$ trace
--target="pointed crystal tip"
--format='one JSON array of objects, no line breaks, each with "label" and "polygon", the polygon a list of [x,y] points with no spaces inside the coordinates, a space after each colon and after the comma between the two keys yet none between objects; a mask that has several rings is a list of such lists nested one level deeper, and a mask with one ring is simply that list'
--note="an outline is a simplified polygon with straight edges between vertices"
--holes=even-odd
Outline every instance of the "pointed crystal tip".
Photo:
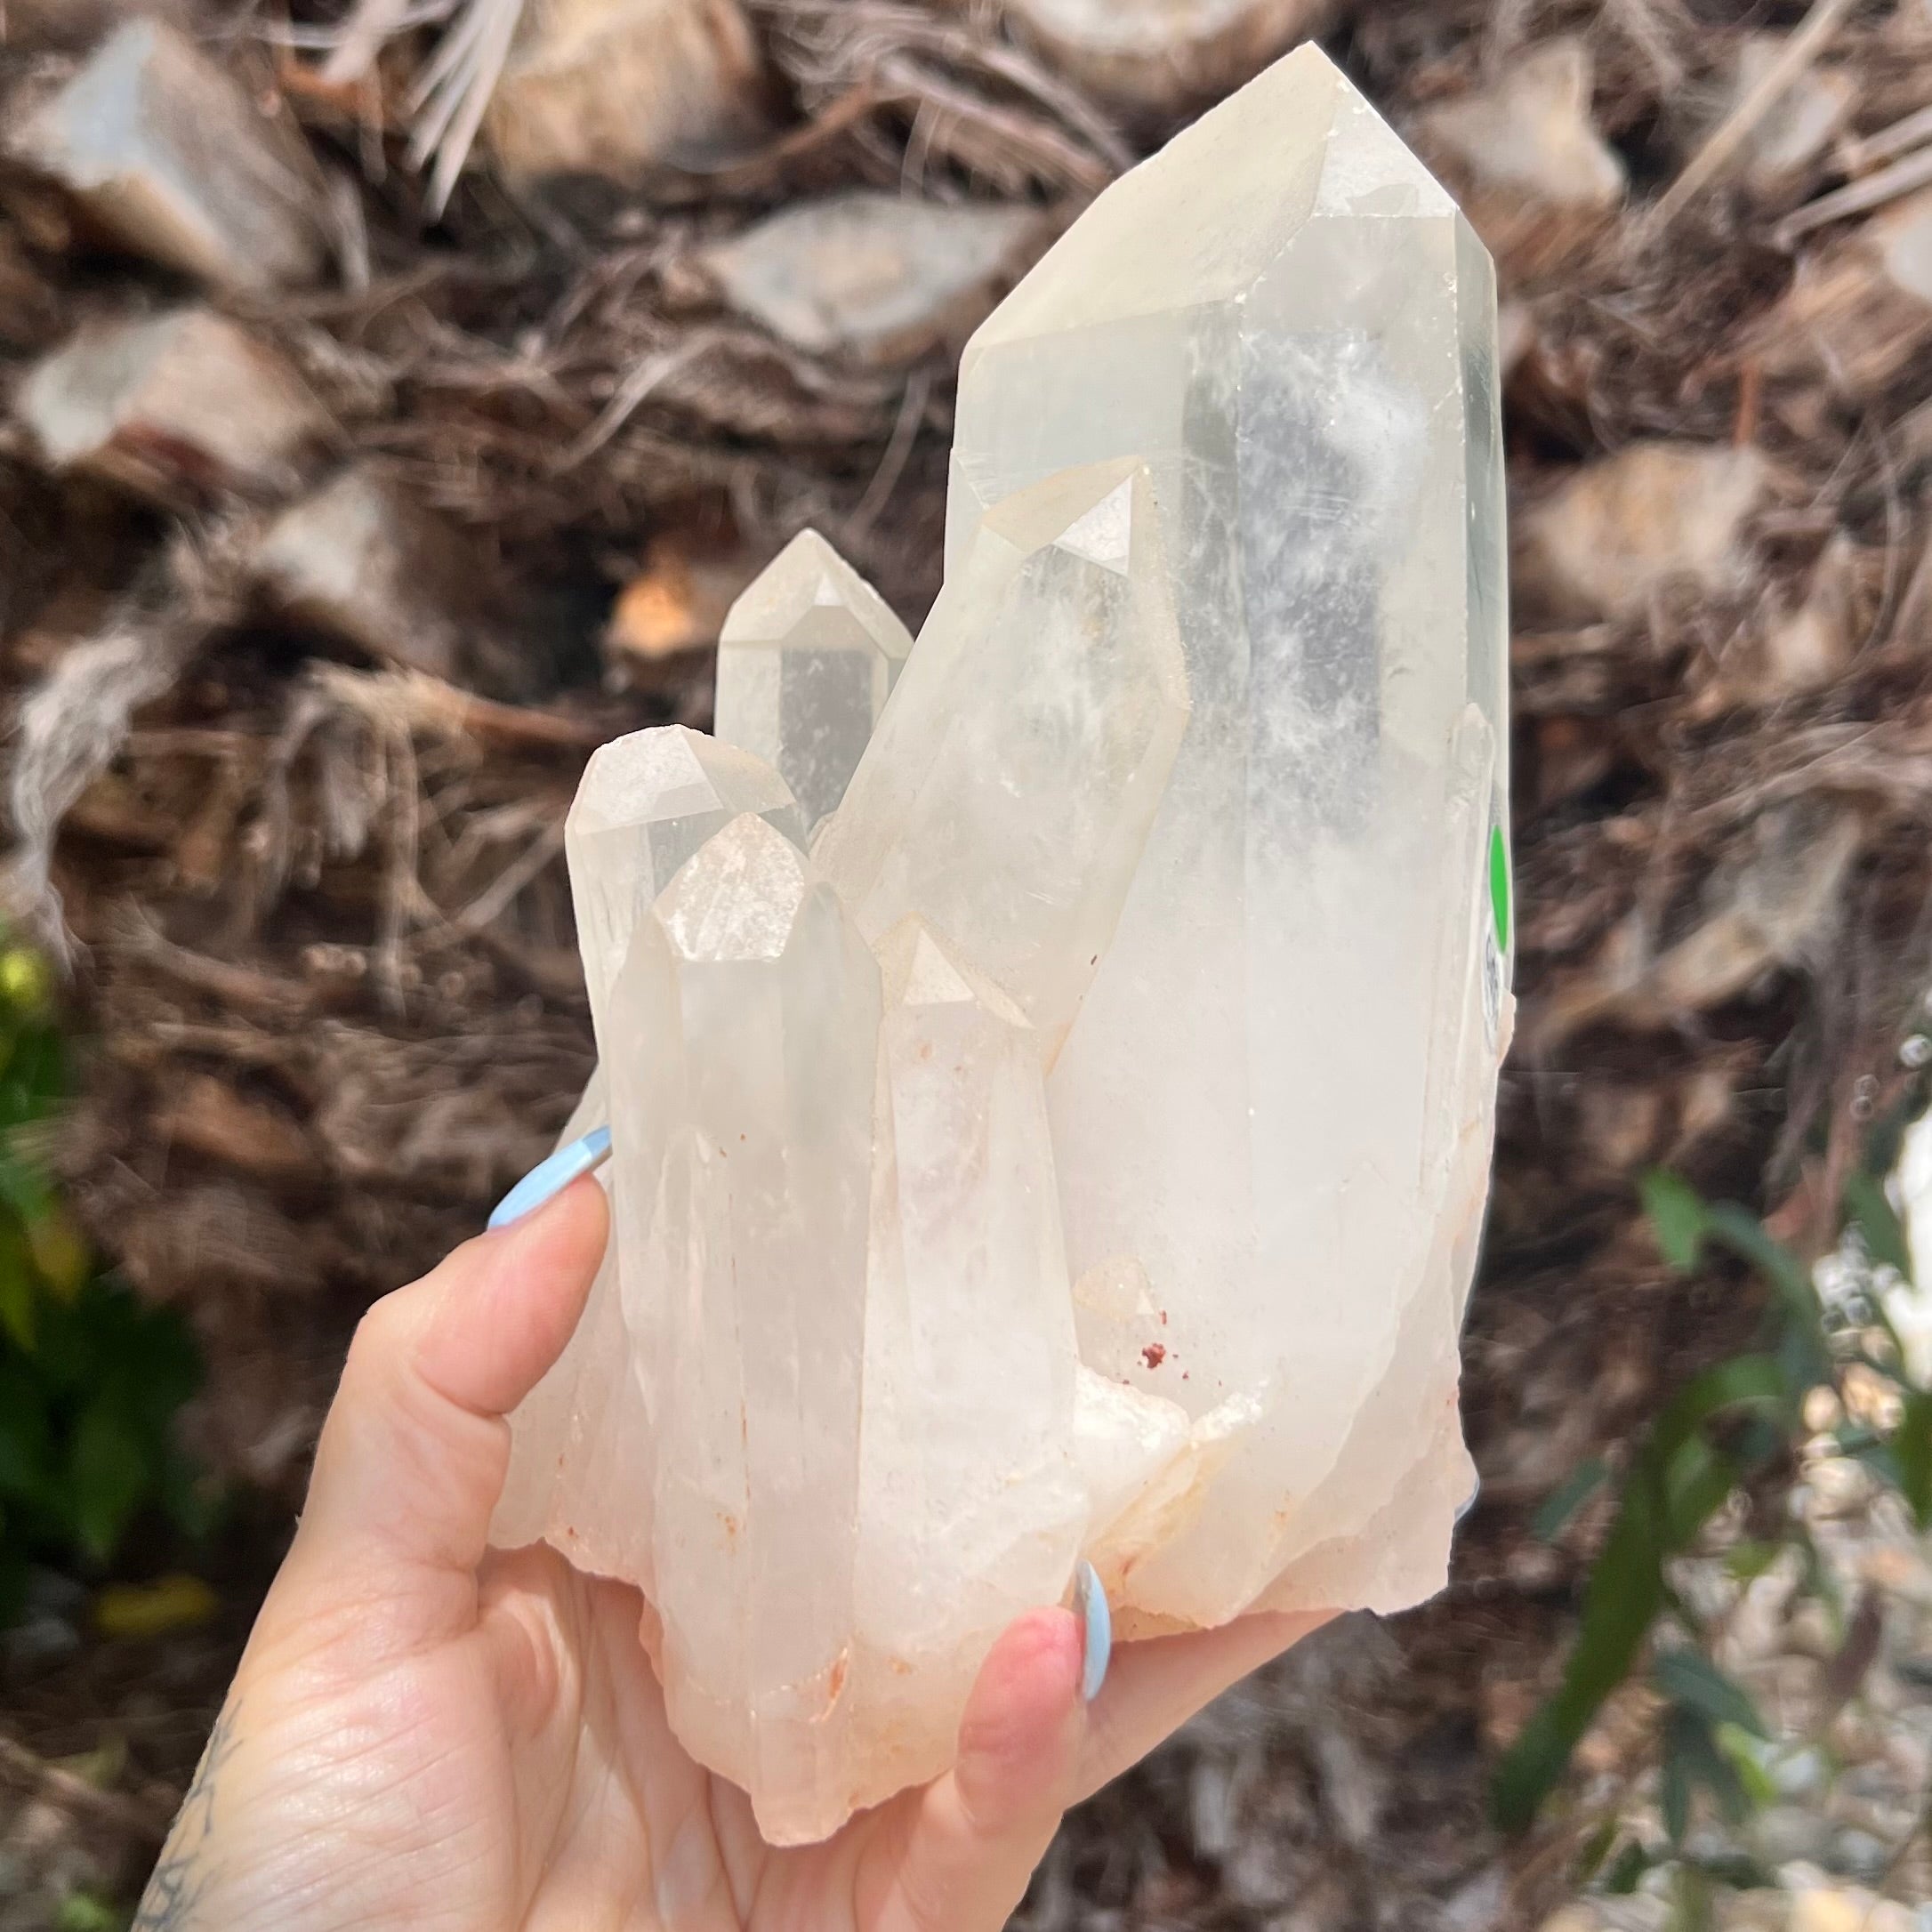
[{"label": "pointed crystal tip", "polygon": [[706,814],[780,811],[795,802],[779,774],[745,750],[686,727],[671,725],[626,735],[598,747],[587,766],[567,822],[570,833],[592,833]]},{"label": "pointed crystal tip", "polygon": [[716,677],[715,721],[718,737],[770,762],[798,799],[809,828],[836,809],[912,644],[910,635],[876,592],[817,531],[806,530],[795,537],[737,600],[721,628]]}]

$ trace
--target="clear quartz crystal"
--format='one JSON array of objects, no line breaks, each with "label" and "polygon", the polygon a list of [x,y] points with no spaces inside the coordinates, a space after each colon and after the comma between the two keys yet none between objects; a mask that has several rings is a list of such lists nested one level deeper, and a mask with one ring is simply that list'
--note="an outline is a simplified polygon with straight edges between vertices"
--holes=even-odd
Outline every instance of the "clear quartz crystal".
[{"label": "clear quartz crystal", "polygon": [[608,1061],[614,1144],[624,1151],[616,1204],[623,1309],[652,1433],[656,1599],[667,1705],[672,1726],[695,1757],[746,1785],[766,1837],[780,1842],[822,1838],[851,1809],[855,1565],[875,1071],[881,1017],[880,970],[835,895],[780,832],[747,813],[709,839],[640,922],[608,1002],[613,1035],[626,1044]]},{"label": "clear quartz crystal", "polygon": [[[1319,52],[1283,60],[1103,195],[976,336],[962,368],[946,585],[810,858],[785,780],[748,752],[672,731],[618,742],[592,761],[568,841],[602,1066],[572,1128],[610,1118],[616,1238],[577,1336],[518,1415],[497,1542],[547,1538],[584,1567],[639,1583],[674,1732],[698,1759],[745,1786],[768,1838],[808,1839],[946,1763],[974,1669],[1015,1610],[1060,1596],[1077,1553],[1095,1564],[1125,1636],[1220,1623],[1246,1609],[1399,1608],[1437,1590],[1472,1477],[1456,1412],[1457,1340],[1486,1196],[1497,1067],[1510,1018],[1502,524],[1493,280],[1487,259],[1438,188]],[[747,596],[741,640],[800,638],[800,610],[851,617],[850,587],[810,545]],[[803,795],[807,735],[781,703],[767,745]]]},{"label": "clear quartz crystal", "polygon": [[[1343,1461],[1361,1407],[1405,1356],[1409,1318],[1451,1324],[1465,1289],[1435,1240],[1458,1147],[1487,1142],[1506,960],[1481,863],[1503,821],[1504,584],[1493,270],[1448,197],[1318,50],[1291,54],[1104,194],[977,334],[962,362],[950,511],[950,571],[968,567],[985,512],[1070,467],[1137,456],[1152,472],[1186,655],[1191,719],[1118,929],[1053,1070],[1049,1096],[1074,1273],[1135,1256],[1169,1319],[1159,1364],[1133,1373],[1203,1422],[1239,1398],[1256,1413],[1206,1473],[1178,1532],[1133,1566],[1126,1623],[1219,1622],[1254,1598],[1294,1552],[1297,1515],[1332,1477],[1354,1518],[1384,1485]],[[1472,1066],[1444,1061],[1440,1040],[1473,1024],[1485,1033]],[[1453,1349],[1429,1387],[1453,1392]]]},{"label": "clear quartz crystal", "polygon": [[797,799],[809,832],[837,807],[912,644],[910,634],[877,593],[817,531],[806,530],[794,538],[736,600],[722,626],[718,650],[715,728],[718,739],[750,752],[775,769]]},{"label": "clear quartz crystal", "polygon": [[1052,1056],[1111,938],[1187,723],[1187,680],[1153,495],[1146,470],[1130,459],[1070,471],[1017,492],[982,519],[932,611],[887,715],[855,774],[845,804],[820,838],[817,858],[873,939],[916,911],[1018,1000]]},{"label": "clear quartz crystal", "polygon": [[805,831],[793,794],[767,763],[728,743],[683,727],[664,727],[629,735],[600,747],[590,761],[566,822],[566,844],[577,924],[593,1018],[606,1011],[611,985],[627,954],[634,922],[708,837],[741,813],[756,813],[794,843],[802,844]]},{"label": "clear quartz crystal", "polygon": [[[1087,1492],[1073,1446],[1077,1355],[1046,1112],[1040,1042],[1014,1002],[952,954],[922,921],[909,917],[881,946],[886,1003],[879,1059],[870,1278],[866,1317],[858,1598],[872,1723],[905,1752],[886,1788],[938,1773],[950,1760],[958,1708],[993,1638],[1018,1612],[1064,1592],[1087,1525]],[[901,1688],[912,1675],[945,1694],[908,1705]]]},{"label": "clear quartz crystal", "polygon": [[[609,1035],[611,987],[630,950],[635,921],[708,836],[744,812],[757,813],[798,844],[804,829],[793,797],[776,774],[741,751],[681,727],[664,727],[624,737],[600,747],[591,759],[566,824],[566,844],[592,1018],[600,1040]],[[592,1288],[584,1314],[562,1357],[513,1418],[511,1463],[492,1527],[493,1541],[504,1548],[547,1539],[585,1570],[652,1586],[651,1499],[654,1482],[649,1421],[634,1393],[618,1288],[618,1241],[613,1240]],[[600,1067],[559,1139],[567,1142],[610,1120],[608,1084]],[[614,1493],[633,1499],[625,1509],[611,1505]]]}]

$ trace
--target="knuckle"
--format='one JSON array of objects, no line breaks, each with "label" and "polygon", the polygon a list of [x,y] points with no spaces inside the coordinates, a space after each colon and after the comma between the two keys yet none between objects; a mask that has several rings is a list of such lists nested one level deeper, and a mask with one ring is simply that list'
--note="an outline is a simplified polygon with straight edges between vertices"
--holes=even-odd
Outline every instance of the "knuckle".
[{"label": "knuckle", "polygon": [[358,1320],[347,1353],[343,1381],[371,1382],[384,1380],[392,1374],[413,1341],[413,1326],[406,1291],[398,1290],[372,1304]]}]

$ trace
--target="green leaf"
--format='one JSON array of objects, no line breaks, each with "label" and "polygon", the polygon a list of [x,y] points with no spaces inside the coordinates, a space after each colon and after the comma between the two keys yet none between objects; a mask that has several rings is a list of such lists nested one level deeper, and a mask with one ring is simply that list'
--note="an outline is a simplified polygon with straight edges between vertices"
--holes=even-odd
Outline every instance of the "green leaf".
[{"label": "green leaf", "polygon": [[44,1502],[48,1495],[52,1467],[49,1416],[42,1389],[20,1365],[0,1363],[0,1496],[33,1502]]},{"label": "green leaf", "polygon": [[1663,1471],[1664,1517],[1668,1531],[1668,1547],[1674,1551],[1687,1549],[1735,1489],[1740,1473],[1733,1459],[1712,1448],[1702,1435],[1693,1435],[1673,1451]]},{"label": "green leaf", "polygon": [[1558,1692],[1539,1709],[1498,1766],[1492,1790],[1493,1811],[1501,1828],[1514,1834],[1527,1830],[1603,1701],[1624,1678],[1663,1602],[1662,1550],[1658,1538],[1658,1510],[1651,1485],[1627,1485],[1615,1518],[1588,1583],[1579,1635]]},{"label": "green leaf", "polygon": [[1747,1734],[1732,1724],[1719,1724],[1714,1732],[1717,1744],[1732,1767],[1753,1810],[1763,1810],[1775,1802],[1778,1794],[1775,1782],[1766,1762],[1762,1738]]},{"label": "green leaf", "polygon": [[1921,1532],[1932,1529],[1932,1391],[1914,1389],[1905,1396],[1901,1420],[1889,1446],[1897,1477],[1897,1486]]},{"label": "green leaf", "polygon": [[1733,1762],[1719,1746],[1715,1729],[1702,1712],[1682,1705],[1674,1708],[1669,1721],[1671,1751],[1682,1764],[1692,1786],[1708,1791],[1727,1822],[1741,1825],[1749,1816],[1752,1807]]},{"label": "green leaf", "polygon": [[1709,1210],[1702,1195],[1682,1177],[1665,1170],[1653,1170],[1643,1177],[1640,1186],[1642,1201],[1660,1250],[1668,1264],[1682,1273],[1696,1267],[1709,1221]]},{"label": "green leaf", "polygon": [[188,1537],[197,1542],[206,1542],[221,1520],[228,1500],[220,1485],[180,1447],[171,1443],[165,1456],[159,1482],[159,1502],[170,1520]]},{"label": "green leaf", "polygon": [[45,1026],[29,1026],[18,1034],[0,1079],[0,1124],[11,1127],[44,1119],[66,1097],[68,1083],[65,1048],[56,1029]]},{"label": "green leaf", "polygon": [[1912,1280],[1912,1262],[1905,1232],[1880,1178],[1862,1168],[1852,1176],[1846,1187],[1844,1205],[1847,1220],[1860,1229],[1868,1255],[1874,1262],[1895,1269],[1908,1283]]},{"label": "green leaf", "polygon": [[1653,1661],[1653,1676],[1661,1692],[1673,1703],[1697,1712],[1714,1725],[1731,1725],[1762,1739],[1770,1734],[1749,1694],[1705,1656],[1687,1647],[1660,1651]]},{"label": "green leaf", "polygon": [[97,1398],[84,1413],[75,1433],[70,1468],[71,1493],[75,1531],[83,1548],[97,1563],[108,1560],[150,1485],[149,1451],[125,1415],[110,1402]]},{"label": "green leaf", "polygon": [[43,1176],[4,1144],[0,1142],[0,1203],[4,1203],[23,1221],[33,1221],[50,1211],[51,1196]]},{"label": "green leaf", "polygon": [[122,1932],[126,1924],[125,1914],[87,1893],[76,1892],[64,1898],[57,1910],[53,1932]]},{"label": "green leaf", "polygon": [[1665,1923],[1665,1932],[1711,1932],[1715,1923],[1710,1883],[1695,1865],[1680,1863],[1674,1875],[1670,1909]]},{"label": "green leaf", "polygon": [[1644,1846],[1635,1839],[1626,1843],[1606,1874],[1602,1889],[1609,1896],[1621,1896],[1632,1895],[1654,1862]]},{"label": "green leaf", "polygon": [[1707,1226],[1711,1237],[1757,1269],[1775,1289],[1788,1317],[1808,1333],[1815,1332],[1828,1375],[1830,1356],[1823,1349],[1822,1309],[1809,1268],[1789,1249],[1771,1236],[1756,1216],[1736,1203],[1722,1203],[1707,1209]]},{"label": "green leaf", "polygon": [[[20,1241],[0,1238],[0,1332],[22,1355],[32,1356],[36,1346],[36,1297],[33,1281]],[[15,1232],[10,1228],[0,1229],[0,1236]]]},{"label": "green leaf", "polygon": [[1599,1488],[1608,1475],[1607,1465],[1599,1458],[1591,1457],[1581,1464],[1558,1490],[1546,1499],[1532,1518],[1531,1534],[1546,1542],[1554,1542],[1583,1503]]},{"label": "green leaf", "polygon": [[1732,1357],[1693,1379],[1667,1406],[1626,1476],[1616,1515],[1587,1587],[1579,1633],[1558,1691],[1538,1711],[1498,1765],[1492,1788],[1492,1809],[1501,1829],[1514,1834],[1528,1829],[1602,1703],[1626,1678],[1668,1597],[1663,1562],[1683,1549],[1736,1484],[1736,1465],[1702,1440],[1703,1425],[1735,1410],[1790,1414],[1795,1400],[1782,1364],[1769,1356]]},{"label": "green leaf", "polygon": [[1491,1804],[1495,1823],[1503,1831],[1514,1835],[1528,1831],[1547,1796],[1562,1776],[1579,1736],[1555,1697],[1541,1705],[1498,1764],[1492,1782]]},{"label": "green leaf", "polygon": [[1719,1884],[1733,1889],[1743,1891],[1775,1889],[1778,1882],[1776,1875],[1759,1861],[1744,1853],[1721,1853],[1695,1858],[1689,1862],[1698,1872]]},{"label": "green leaf", "polygon": [[1781,1554],[1782,1545],[1775,1542],[1746,1540],[1735,1544],[1725,1554],[1724,1561],[1726,1571],[1734,1581],[1750,1582],[1765,1574]]},{"label": "green leaf", "polygon": [[1580,1852],[1573,1873],[1573,1886],[1580,1890],[1597,1877],[1617,1840],[1618,1823],[1613,1817],[1601,1824],[1590,1835]]},{"label": "green leaf", "polygon": [[1684,1727],[1678,1720],[1680,1714],[1674,1712],[1666,1727],[1664,1751],[1660,1780],[1660,1807],[1665,1831],[1673,1847],[1680,1847],[1689,1825],[1694,1791],[1694,1784],[1689,1760],[1682,1747]]},{"label": "green leaf", "polygon": [[1701,1373],[1678,1393],[1654,1427],[1651,1447],[1661,1469],[1673,1452],[1707,1422],[1733,1409],[1795,1413],[1796,1397],[1782,1364],[1773,1356],[1757,1354],[1732,1357]]}]

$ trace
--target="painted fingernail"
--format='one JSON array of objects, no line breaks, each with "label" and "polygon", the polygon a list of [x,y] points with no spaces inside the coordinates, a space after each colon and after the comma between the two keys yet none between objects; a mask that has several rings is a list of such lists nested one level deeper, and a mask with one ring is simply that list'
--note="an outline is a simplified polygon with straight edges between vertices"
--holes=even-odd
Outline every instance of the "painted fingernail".
[{"label": "painted fingernail", "polygon": [[1478,1474],[1473,1480],[1471,1488],[1467,1497],[1457,1509],[1454,1520],[1459,1524],[1473,1510],[1478,1501],[1481,1492],[1481,1480]]},{"label": "painted fingernail", "polygon": [[1083,1701],[1091,1703],[1099,1692],[1107,1676],[1111,1653],[1111,1619],[1108,1603],[1100,1580],[1091,1564],[1083,1560],[1077,1566],[1074,1585],[1074,1608],[1083,1625],[1084,1655],[1081,1689]]},{"label": "painted fingernail", "polygon": [[494,1232],[508,1226],[547,1202],[577,1178],[595,1171],[610,1156],[611,1135],[608,1126],[597,1128],[557,1150],[522,1178],[499,1202],[488,1218],[487,1229]]}]

